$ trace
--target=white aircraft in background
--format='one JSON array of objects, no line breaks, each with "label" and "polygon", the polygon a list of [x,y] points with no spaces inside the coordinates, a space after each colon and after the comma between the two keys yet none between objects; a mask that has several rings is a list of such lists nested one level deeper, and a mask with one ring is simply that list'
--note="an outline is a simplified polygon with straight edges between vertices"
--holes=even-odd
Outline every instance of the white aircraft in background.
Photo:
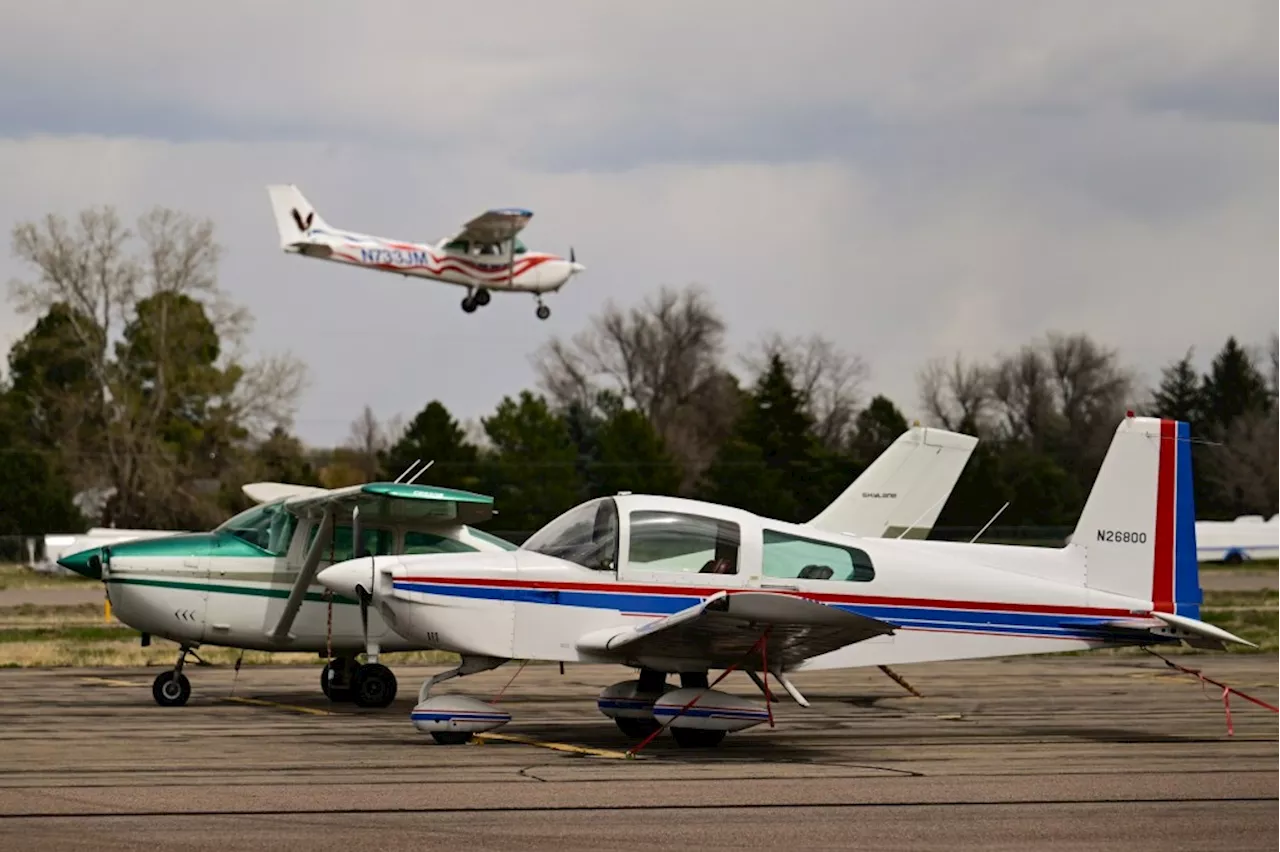
[{"label": "white aircraft in background", "polygon": [[571,247],[568,260],[553,254],[528,250],[517,237],[534,213],[523,209],[491,209],[474,218],[455,233],[435,243],[406,242],[336,229],[325,222],[294,185],[269,185],[268,190],[283,251],[371,269],[464,286],[469,291],[461,306],[468,314],[489,303],[492,291],[533,293],[537,302],[536,316],[544,320],[550,316],[550,310],[543,302],[543,294],[558,291],[573,275],[584,271],[586,266],[577,262]]},{"label": "white aircraft in background", "polygon": [[[596,704],[628,737],[650,737],[666,726],[681,746],[716,746],[726,734],[772,720],[767,680],[771,676],[802,706],[809,705],[790,678],[798,671],[1185,642],[1199,647],[1248,642],[1198,619],[1201,596],[1197,570],[1188,426],[1174,421],[1129,416],[1120,423],[1079,520],[1073,543],[1060,549],[863,537],[776,521],[730,507],[670,497],[622,495],[591,500],[552,520],[514,552],[361,558],[320,571],[318,581],[335,593],[367,600],[408,640],[461,655],[460,666],[426,680],[411,715],[414,725],[441,743],[459,743],[511,720],[506,710],[463,694],[430,695],[440,681],[493,669],[512,659],[615,664],[639,669],[638,677],[613,684],[601,692]],[[746,670],[767,698],[764,706],[709,687],[709,670]],[[671,673],[680,674],[680,688],[666,684]]]},{"label": "white aircraft in background", "polygon": [[[154,634],[181,646],[176,665],[155,678],[152,697],[164,707],[186,704],[192,688],[182,671],[187,655],[202,644],[274,652],[314,652],[327,659],[320,685],[330,699],[372,708],[389,706],[398,689],[394,673],[379,661],[379,653],[430,649],[431,641],[399,634],[393,616],[370,606],[366,596],[339,594],[327,601],[325,588],[316,583],[317,571],[357,556],[355,542],[378,559],[407,555],[480,553],[498,556],[516,546],[473,527],[493,516],[493,497],[415,483],[409,482],[374,483],[332,490],[274,483],[246,484],[243,491],[259,504],[207,532],[112,544],[60,558],[59,565],[103,581],[116,618],[142,633],[145,646]],[[937,429],[914,427],[901,436],[812,522],[814,530],[841,530],[866,535],[927,536],[978,439]],[[366,663],[355,660],[363,651]]]},{"label": "white aircraft in background", "polygon": [[1264,559],[1276,559],[1280,554],[1280,526],[1277,522],[1280,516],[1273,516],[1268,520],[1259,515],[1245,515],[1230,521],[1197,521],[1196,526],[1198,558],[1203,561],[1222,561],[1229,564],[1240,564],[1246,561]]}]

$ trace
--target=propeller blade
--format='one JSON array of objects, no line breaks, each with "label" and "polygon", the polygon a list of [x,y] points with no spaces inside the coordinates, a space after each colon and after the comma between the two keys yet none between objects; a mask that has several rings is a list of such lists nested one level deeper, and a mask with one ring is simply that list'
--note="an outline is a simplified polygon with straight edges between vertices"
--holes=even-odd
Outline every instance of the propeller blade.
[{"label": "propeller blade", "polygon": [[574,249],[571,245],[570,252],[570,262],[572,263],[576,262],[576,258]]}]

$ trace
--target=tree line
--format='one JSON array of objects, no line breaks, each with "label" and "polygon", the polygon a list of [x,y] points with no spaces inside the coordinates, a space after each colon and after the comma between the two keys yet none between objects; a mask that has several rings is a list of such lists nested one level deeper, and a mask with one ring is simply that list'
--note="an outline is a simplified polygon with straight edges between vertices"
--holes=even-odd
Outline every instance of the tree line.
[{"label": "tree line", "polygon": [[[80,530],[91,522],[122,527],[204,530],[247,505],[239,486],[264,479],[333,487],[395,477],[417,459],[434,462],[424,481],[493,494],[499,513],[491,528],[517,539],[583,499],[623,491],[679,495],[725,503],[786,520],[807,521],[909,426],[899,406],[883,395],[866,395],[868,364],[824,337],[766,336],[736,362],[726,352],[724,319],[703,289],[664,289],[629,307],[608,306],[574,337],[553,338],[534,355],[538,386],[504,398],[490,415],[463,424],[438,400],[429,401],[409,422],[382,421],[366,406],[341,447],[308,448],[291,431],[291,421],[306,371],[289,355],[250,359],[243,345],[250,317],[227,300],[217,281],[218,247],[211,222],[159,207],[128,228],[112,208],[90,208],[71,222],[55,215],[14,227],[11,248],[31,274],[10,284],[10,298],[35,324],[10,350],[0,405],[0,535]],[[1229,337],[1201,375],[1190,350],[1169,364],[1154,387],[1144,387],[1116,353],[1083,333],[1052,334],[984,362],[957,355],[925,364],[918,375],[919,405],[928,422],[982,438],[939,520],[938,527],[979,527],[1007,502],[1000,525],[1073,526],[1119,420],[1127,409],[1191,422],[1197,515],[1206,518],[1277,512],[1277,339],[1274,333],[1261,353]]]}]

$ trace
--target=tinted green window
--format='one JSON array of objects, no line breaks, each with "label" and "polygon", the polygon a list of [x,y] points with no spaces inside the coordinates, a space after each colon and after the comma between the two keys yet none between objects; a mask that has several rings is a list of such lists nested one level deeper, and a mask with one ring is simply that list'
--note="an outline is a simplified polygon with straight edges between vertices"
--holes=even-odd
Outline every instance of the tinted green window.
[{"label": "tinted green window", "polygon": [[638,509],[629,514],[630,539],[628,558],[630,567],[648,570],[693,573],[736,573],[740,531],[736,523],[684,513]]},{"label": "tinted green window", "polygon": [[874,579],[874,568],[868,555],[860,549],[797,537],[765,529],[763,536],[763,576],[784,579],[805,579],[864,582]]},{"label": "tinted green window", "polygon": [[456,540],[432,533],[416,531],[407,531],[404,535],[404,554],[413,554],[445,553],[460,552],[475,552],[476,549],[467,544]]},{"label": "tinted green window", "polygon": [[[352,527],[348,525],[335,525],[332,538],[322,553],[322,558],[326,561],[335,563],[355,558],[352,536]],[[388,530],[366,527],[362,526],[361,535],[364,548],[374,555],[390,555],[393,551],[393,534]],[[308,538],[308,548],[314,539],[319,528],[317,524],[310,532]]]}]

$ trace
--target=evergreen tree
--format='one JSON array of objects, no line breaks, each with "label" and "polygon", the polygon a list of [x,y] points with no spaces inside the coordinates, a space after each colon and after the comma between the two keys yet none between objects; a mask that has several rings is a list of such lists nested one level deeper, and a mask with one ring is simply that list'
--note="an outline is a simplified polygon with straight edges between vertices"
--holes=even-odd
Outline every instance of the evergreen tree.
[{"label": "evergreen tree", "polygon": [[852,444],[853,455],[864,468],[872,462],[900,437],[909,428],[906,419],[893,402],[883,395],[877,395],[855,418],[855,432]]},{"label": "evergreen tree", "polygon": [[416,415],[396,442],[382,454],[381,467],[393,477],[398,476],[417,460],[422,464],[433,463],[418,481],[430,481],[446,487],[474,490],[480,486],[479,454],[477,448],[467,441],[465,432],[441,402],[432,400]]},{"label": "evergreen tree", "polygon": [[1201,420],[1203,399],[1201,381],[1192,364],[1192,351],[1190,349],[1183,358],[1162,369],[1162,377],[1159,387],[1153,392],[1151,401],[1152,413],[1157,416],[1174,419],[1192,424],[1194,430]]},{"label": "evergreen tree", "polygon": [[265,440],[260,443],[255,454],[260,474],[265,480],[293,484],[320,487],[322,483],[316,470],[309,460],[302,442],[280,426],[276,426]]},{"label": "evergreen tree", "polygon": [[681,472],[661,437],[643,414],[633,409],[618,409],[597,430],[598,452],[595,464],[591,465],[594,495],[614,494],[620,491],[675,496],[681,484]]},{"label": "evergreen tree", "polygon": [[1270,400],[1266,381],[1248,352],[1240,346],[1234,337],[1229,338],[1223,348],[1215,357],[1203,385],[1203,420],[1220,437],[1237,418],[1248,412],[1264,412],[1269,410]]},{"label": "evergreen tree", "polygon": [[0,481],[5,484],[0,490],[0,536],[37,536],[53,532],[81,532],[88,526],[74,504],[72,490],[67,480],[59,472],[50,452],[33,442],[25,414],[14,396],[8,392],[0,395]]},{"label": "evergreen tree", "polygon": [[504,398],[493,415],[481,421],[493,448],[485,460],[483,478],[487,486],[486,492],[494,496],[498,518],[492,526],[511,537],[531,533],[553,518],[580,502],[584,494],[583,482],[576,469],[577,450],[564,419],[552,412],[543,397],[522,390],[518,400]]}]

